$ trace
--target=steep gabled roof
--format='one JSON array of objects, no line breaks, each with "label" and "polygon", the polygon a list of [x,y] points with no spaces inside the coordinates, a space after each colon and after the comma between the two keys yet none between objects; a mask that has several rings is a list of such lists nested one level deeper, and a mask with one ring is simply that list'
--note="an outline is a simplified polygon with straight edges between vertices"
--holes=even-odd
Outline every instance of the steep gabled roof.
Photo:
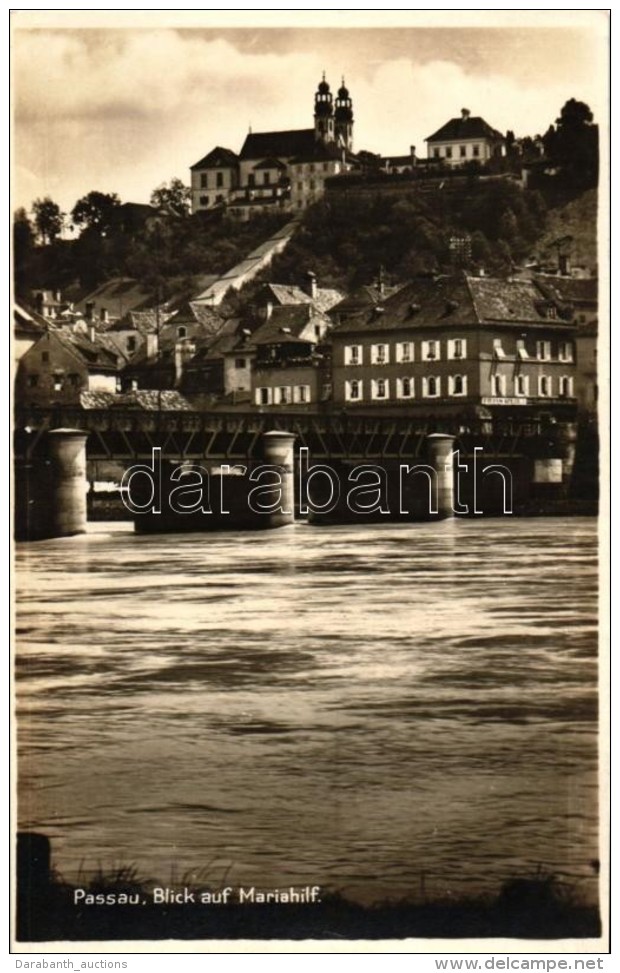
[{"label": "steep gabled roof", "polygon": [[310,304],[278,306],[274,308],[268,320],[255,331],[250,340],[252,345],[275,344],[282,344],[306,339],[300,337],[309,325],[320,322],[330,328],[331,323],[327,317],[319,312]]},{"label": "steep gabled roof", "polygon": [[549,289],[560,300],[578,304],[587,304],[596,305],[598,298],[598,280],[594,278],[576,278],[546,275],[536,275],[534,278],[539,286]]},{"label": "steep gabled roof", "polygon": [[14,331],[23,335],[28,335],[37,338],[47,330],[49,326],[45,318],[37,312],[20,305],[15,304],[13,308],[14,324]]},{"label": "steep gabled roof", "polygon": [[492,127],[479,116],[474,117],[468,116],[454,118],[449,121],[433,134],[425,139],[425,141],[453,141],[478,138],[497,140],[503,140],[503,135]]},{"label": "steep gabled roof", "polygon": [[289,158],[312,150],[316,140],[314,129],[305,129],[303,130],[290,130],[278,132],[251,133],[247,135],[241,150],[239,158],[242,160],[253,159],[261,160],[270,157]]},{"label": "steep gabled roof", "polygon": [[341,160],[342,156],[342,149],[333,144],[326,144],[315,139],[313,142],[297,152],[291,163],[314,162]]},{"label": "steep gabled roof", "polygon": [[286,165],[277,158],[270,157],[262,160],[253,167],[254,170],[273,169],[286,170]]},{"label": "steep gabled roof", "polygon": [[218,146],[212,150],[198,162],[190,167],[190,170],[210,168],[221,168],[236,167],[238,160],[238,156],[232,150]]},{"label": "steep gabled roof", "polygon": [[82,334],[73,332],[65,326],[48,333],[55,338],[78,357],[87,368],[96,370],[108,372],[117,370],[117,354],[109,350],[96,336],[94,341]]}]

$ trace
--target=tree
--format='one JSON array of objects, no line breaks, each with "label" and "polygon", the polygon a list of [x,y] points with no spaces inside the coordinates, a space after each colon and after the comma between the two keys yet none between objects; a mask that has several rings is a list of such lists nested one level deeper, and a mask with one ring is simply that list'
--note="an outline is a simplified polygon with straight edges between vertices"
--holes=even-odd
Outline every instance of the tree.
[{"label": "tree", "polygon": [[38,199],[33,203],[34,223],[38,234],[43,243],[50,244],[60,235],[63,226],[65,213],[64,215],[58,206],[49,196],[42,199]]},{"label": "tree", "polygon": [[103,235],[114,225],[115,210],[120,206],[120,199],[116,193],[108,194],[97,191],[91,191],[85,196],[78,200],[72,211],[71,216],[74,225],[79,226],[86,230],[91,230]]},{"label": "tree", "polygon": [[191,199],[191,189],[183,183],[181,179],[175,177],[171,179],[168,185],[164,183],[155,189],[152,193],[150,199],[151,205],[160,208],[166,208],[181,216],[189,216]]},{"label": "tree", "polygon": [[554,126],[550,126],[543,139],[546,154],[551,161],[562,168],[566,180],[577,188],[586,188],[596,185],[598,177],[598,126],[594,124],[592,112],[587,104],[573,98],[565,103]]},{"label": "tree", "polygon": [[14,259],[15,291],[17,295],[21,295],[26,289],[29,275],[29,267],[32,257],[35,241],[35,233],[33,225],[27,214],[25,209],[21,208],[14,212],[13,231],[13,251]]}]

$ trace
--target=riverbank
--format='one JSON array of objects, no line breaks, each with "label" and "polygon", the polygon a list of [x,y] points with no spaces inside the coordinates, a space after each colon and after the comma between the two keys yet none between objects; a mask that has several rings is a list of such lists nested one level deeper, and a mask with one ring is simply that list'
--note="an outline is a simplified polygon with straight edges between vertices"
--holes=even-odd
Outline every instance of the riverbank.
[{"label": "riverbank", "polygon": [[48,867],[49,844],[43,835],[21,835],[18,845],[17,940],[23,942],[166,939],[273,939],[297,940],[438,938],[445,939],[502,937],[547,940],[570,938],[595,938],[601,936],[601,922],[597,907],[579,901],[573,890],[548,873],[507,881],[495,896],[434,900],[423,897],[363,906],[335,892],[325,891],[315,886],[268,893],[252,889],[215,889],[207,885],[160,888],[140,880],[132,868],[121,868],[110,874],[100,874],[79,887],[66,882]]}]

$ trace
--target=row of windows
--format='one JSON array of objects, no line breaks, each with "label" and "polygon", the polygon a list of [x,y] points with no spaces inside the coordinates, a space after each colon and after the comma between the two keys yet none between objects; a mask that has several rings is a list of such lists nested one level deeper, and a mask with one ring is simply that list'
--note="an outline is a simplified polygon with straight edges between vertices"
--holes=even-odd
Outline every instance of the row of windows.
[{"label": "row of windows", "polygon": [[[442,378],[438,376],[428,376],[421,379],[419,392],[423,398],[439,397],[442,393]],[[396,378],[394,386],[395,396],[398,400],[412,398],[416,395],[416,383],[414,377]],[[447,376],[447,396],[466,396],[468,392],[467,376],[463,375]],[[390,379],[379,378],[370,380],[370,399],[375,400],[390,399]],[[345,382],[345,400],[350,401],[361,401],[364,397],[364,381],[354,379]],[[530,382],[528,376],[517,375],[513,383],[513,394],[518,397],[526,397],[530,395]],[[554,393],[554,383],[551,376],[538,376],[538,397],[551,397]],[[559,397],[573,397],[573,377],[561,376],[557,381],[557,393]],[[495,375],[492,379],[492,396],[504,398],[507,394],[507,376]]]},{"label": "row of windows", "polygon": [[[455,157],[463,158],[467,158],[467,145],[461,145],[454,148],[454,153]],[[475,144],[470,148],[472,149],[470,157],[473,158],[479,158],[481,154],[481,145]],[[453,146],[444,146],[443,151],[444,157],[449,159],[453,158]],[[440,158],[442,154],[442,149],[436,146],[433,150],[433,158]]]},{"label": "row of windows", "polygon": [[[294,167],[297,174],[301,175],[304,171],[312,174],[322,169],[323,172],[329,172],[329,162],[323,162],[321,166],[315,163],[303,164],[298,164]],[[336,166],[334,171],[338,171],[338,166]]]},{"label": "row of windows", "polygon": [[[391,345],[384,343],[379,343],[370,345],[370,364],[389,364],[391,359]],[[419,358],[424,361],[439,360],[441,356],[441,343],[436,340],[420,341]],[[467,355],[467,343],[466,339],[457,338],[446,341],[446,352],[449,360],[464,359]],[[415,358],[415,349],[413,340],[404,342],[397,342],[394,349],[395,361],[399,363],[413,362]],[[344,348],[344,365],[362,365],[364,361],[364,345],[349,345]]]},{"label": "row of windows", "polygon": [[[82,383],[80,375],[76,373],[71,373],[67,376],[59,373],[53,375],[53,387],[54,391],[62,391],[65,387],[79,388]],[[36,373],[30,373],[27,378],[27,385],[31,388],[39,387],[39,382],[40,376]]]},{"label": "row of windows", "polygon": [[[224,185],[224,173],[219,171],[215,173],[215,182],[211,184],[216,188],[222,188]],[[209,188],[209,173],[200,173],[200,188],[202,189]]]},{"label": "row of windows", "polygon": [[[201,195],[200,198],[200,206],[210,206],[210,197],[207,195]],[[213,203],[218,203],[223,201],[224,197],[221,193],[215,196]]]},{"label": "row of windows", "polygon": [[[525,339],[517,339],[515,351],[517,357],[522,360],[534,359],[548,362],[552,357],[552,341],[544,340],[535,342],[535,347],[528,350]],[[442,342],[438,340],[419,341],[419,354],[422,361],[440,360],[442,355]],[[456,338],[445,341],[445,353],[448,360],[466,359],[467,355],[467,339]],[[385,343],[379,343],[370,345],[370,364],[389,364],[391,359],[392,345]],[[413,362],[415,358],[415,343],[410,341],[396,343],[394,348],[395,362],[400,363]],[[344,365],[362,365],[364,361],[364,345],[345,345],[344,352]],[[572,362],[574,358],[573,342],[568,341],[557,342],[557,357],[560,362]],[[496,358],[503,359],[509,357],[500,337],[493,340],[493,353]]]},{"label": "row of windows", "polygon": [[306,385],[296,385],[298,386],[264,387],[260,387],[255,390],[255,405],[298,404],[303,404],[311,402],[311,393],[310,386]]}]

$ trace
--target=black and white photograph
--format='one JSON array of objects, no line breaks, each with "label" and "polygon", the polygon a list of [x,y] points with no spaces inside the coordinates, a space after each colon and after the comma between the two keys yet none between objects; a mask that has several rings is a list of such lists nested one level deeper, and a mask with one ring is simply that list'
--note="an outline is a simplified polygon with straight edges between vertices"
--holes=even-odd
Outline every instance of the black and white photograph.
[{"label": "black and white photograph", "polygon": [[13,951],[91,952],[120,942],[125,950],[283,944],[324,952],[327,944],[391,944],[394,951],[504,951],[604,953],[608,934],[608,641],[604,622],[609,418],[609,11],[22,11],[11,14],[12,135],[11,216],[14,641]]}]

